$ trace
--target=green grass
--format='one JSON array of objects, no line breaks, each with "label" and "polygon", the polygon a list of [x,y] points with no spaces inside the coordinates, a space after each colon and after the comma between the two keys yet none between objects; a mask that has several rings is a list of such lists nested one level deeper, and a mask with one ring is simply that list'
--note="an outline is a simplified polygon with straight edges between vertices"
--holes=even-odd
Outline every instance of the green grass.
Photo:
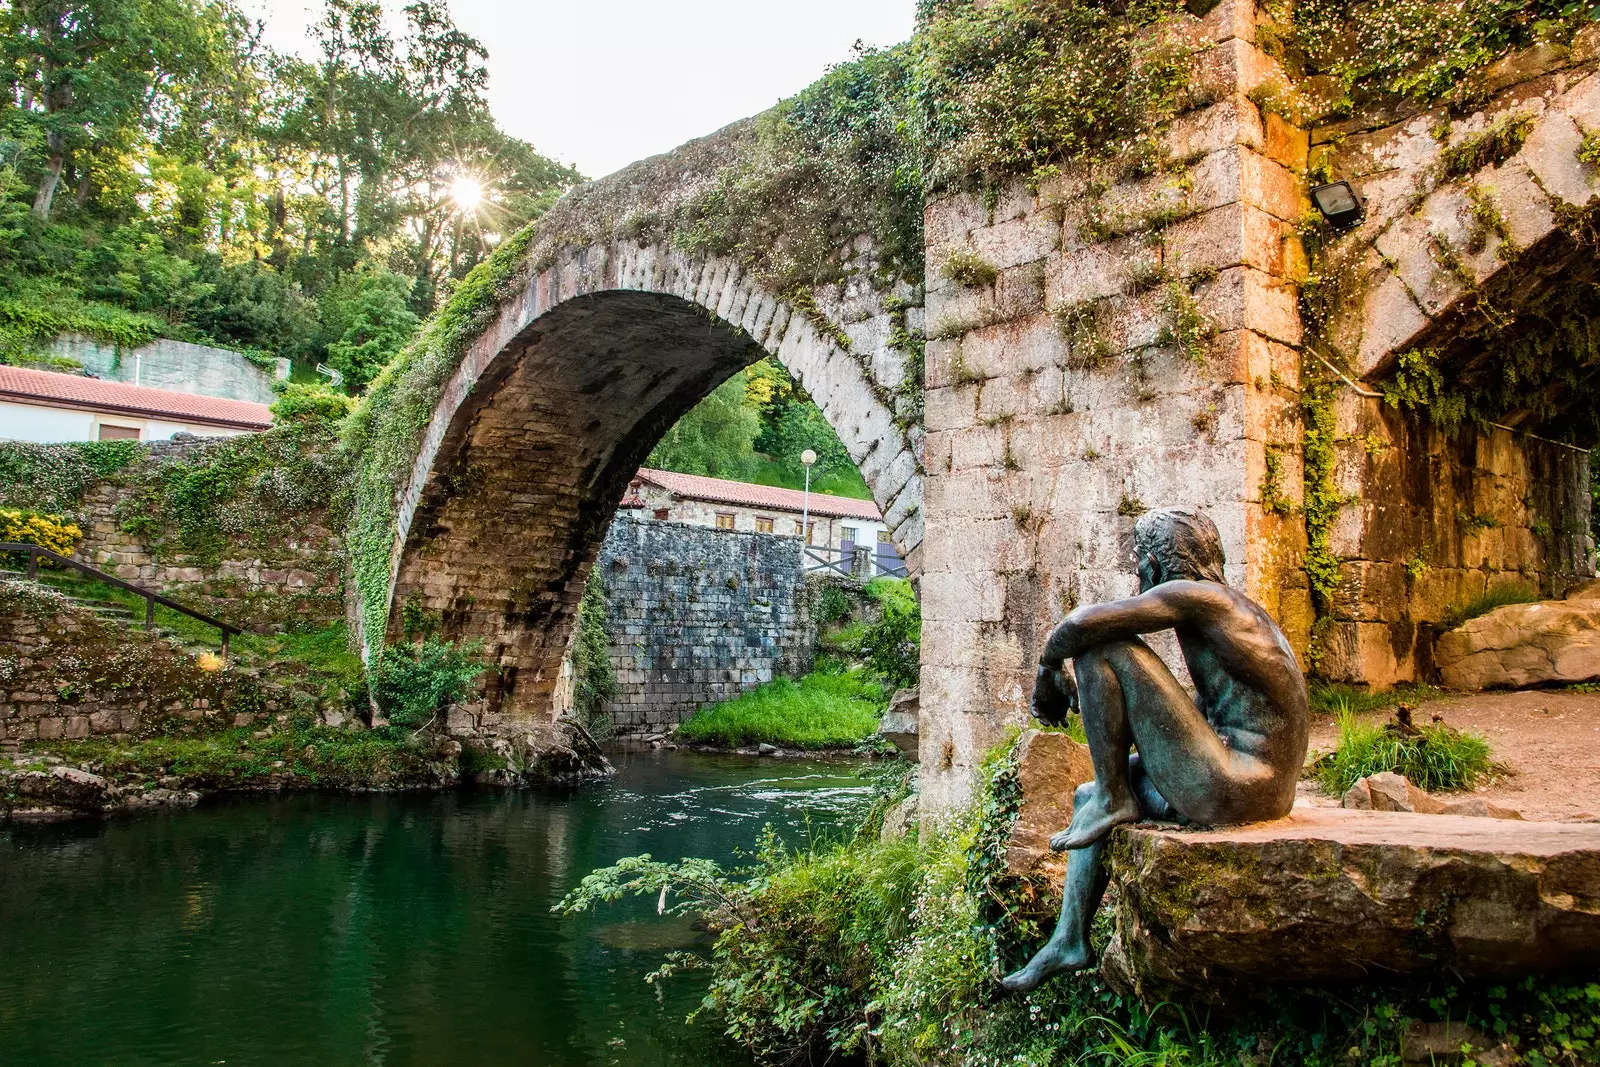
[{"label": "green grass", "polygon": [[730,700],[701,710],[680,726],[677,736],[683,741],[738,747],[765,742],[787,748],[814,749],[855,746],[875,733],[887,700],[881,688],[858,669],[842,673],[816,672],[797,680],[779,679]]},{"label": "green grass", "polygon": [[1447,611],[1440,624],[1446,629],[1452,629],[1503,606],[1536,602],[1541,599],[1536,589],[1523,583],[1514,582],[1488,588],[1483,594],[1453,606]]},{"label": "green grass", "polygon": [[259,738],[248,728],[237,728],[203,736],[165,736],[139,740],[92,739],[29,744],[29,754],[49,752],[120,782],[169,776],[183,777],[186,787],[205,789],[247,788],[288,773],[307,787],[341,788],[399,782],[422,775],[429,752],[412,741],[408,732],[394,729],[355,732],[319,726],[275,730]]},{"label": "green grass", "polygon": [[1348,711],[1339,714],[1339,743],[1334,752],[1318,760],[1315,767],[1320,786],[1331,795],[1341,795],[1361,778],[1390,770],[1403,775],[1419,787],[1430,792],[1469,790],[1494,771],[1488,741],[1477,733],[1459,731],[1442,723],[1425,724],[1412,733],[1402,733],[1379,721],[1365,721]]},{"label": "green grass", "polygon": [[[130,609],[134,613],[130,623],[136,628],[142,628],[146,609],[146,599],[136,594],[74,571],[52,568],[41,568],[39,572],[40,583],[70,596],[86,599],[107,601]],[[222,641],[219,629],[176,611],[157,604],[154,615],[155,627],[171,631],[186,645],[218,649]]]},{"label": "green grass", "polygon": [[1414,706],[1444,697],[1445,691],[1426,684],[1406,683],[1384,691],[1374,691],[1359,687],[1333,683],[1314,682],[1309,685],[1309,701],[1311,712],[1331,715],[1360,714],[1391,709],[1403,703]]}]

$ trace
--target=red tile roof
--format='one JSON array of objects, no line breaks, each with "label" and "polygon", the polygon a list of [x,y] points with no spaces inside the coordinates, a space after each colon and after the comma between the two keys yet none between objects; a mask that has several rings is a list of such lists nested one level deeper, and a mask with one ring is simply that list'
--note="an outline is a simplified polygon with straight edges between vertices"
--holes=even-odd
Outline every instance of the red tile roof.
[{"label": "red tile roof", "polygon": [[[708,501],[801,513],[804,494],[797,490],[640,468],[638,478],[646,483],[669,491],[678,496]],[[815,493],[809,495],[809,511],[812,515],[882,521],[881,513],[875,502]]]},{"label": "red tile roof", "polygon": [[92,378],[9,366],[0,366],[0,398],[48,406],[63,406],[109,413],[158,418],[257,431],[271,426],[269,406],[252,402],[203,396]]}]

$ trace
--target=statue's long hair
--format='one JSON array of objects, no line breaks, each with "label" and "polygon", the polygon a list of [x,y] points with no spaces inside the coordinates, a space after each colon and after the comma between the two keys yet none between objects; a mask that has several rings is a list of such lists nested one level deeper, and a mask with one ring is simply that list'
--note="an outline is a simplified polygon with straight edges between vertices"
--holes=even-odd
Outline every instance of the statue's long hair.
[{"label": "statue's long hair", "polygon": [[1178,579],[1224,583],[1224,553],[1219,533],[1213,522],[1201,512],[1186,508],[1166,508],[1145,513],[1135,524],[1134,537],[1137,556],[1142,560],[1147,554],[1154,559],[1161,572],[1156,583]]}]

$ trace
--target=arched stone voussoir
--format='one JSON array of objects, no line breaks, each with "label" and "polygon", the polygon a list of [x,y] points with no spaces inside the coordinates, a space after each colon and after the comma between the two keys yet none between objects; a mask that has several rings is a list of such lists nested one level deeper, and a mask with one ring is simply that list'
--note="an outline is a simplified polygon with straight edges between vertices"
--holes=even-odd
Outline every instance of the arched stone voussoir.
[{"label": "arched stone voussoir", "polygon": [[1511,157],[1465,174],[1446,174],[1442,169],[1451,151],[1484,134],[1492,119],[1479,115],[1453,132],[1439,154],[1418,171],[1415,182],[1428,192],[1373,228],[1366,227],[1332,248],[1333,257],[1344,260],[1347,295],[1330,317],[1327,338],[1363,379],[1386,375],[1401,352],[1436,343],[1489,293],[1514,291],[1531,262],[1550,271],[1550,245],[1563,237],[1562,217],[1600,207],[1600,170],[1578,158],[1585,137],[1600,132],[1600,74],[1591,74],[1524,114],[1514,108],[1497,116],[1500,123],[1523,117],[1527,127],[1520,146]]},{"label": "arched stone voussoir", "polygon": [[406,485],[398,487],[395,548],[389,585],[387,633],[363,635],[368,645],[400,638],[401,604],[438,614],[445,638],[480,642],[495,668],[486,686],[491,715],[538,720],[554,715],[559,673],[586,576],[627,484],[663,432],[732,374],[770,352],[795,370],[861,466],[905,558],[919,560],[921,477],[909,428],[898,424],[883,388],[869,377],[874,354],[847,352],[836,325],[795,307],[734,261],[693,256],[669,245],[617,240],[558,250],[524,281],[466,352],[442,389]]}]

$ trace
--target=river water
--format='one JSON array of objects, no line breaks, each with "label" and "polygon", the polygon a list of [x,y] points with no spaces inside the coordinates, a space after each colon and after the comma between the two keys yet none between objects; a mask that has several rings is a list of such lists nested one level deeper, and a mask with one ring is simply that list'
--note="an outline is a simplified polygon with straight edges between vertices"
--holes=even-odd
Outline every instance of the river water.
[{"label": "river water", "polygon": [[837,833],[864,805],[869,788],[846,765],[638,751],[618,753],[619,777],[608,785],[567,793],[463,792],[433,795],[311,796],[225,800],[176,814],[0,829],[0,1065],[424,1065],[527,1064],[547,1067],[612,1064],[712,1067],[750,1062],[722,1043],[711,1025],[683,1025],[703,991],[703,979],[689,974],[657,987],[642,982],[668,949],[692,946],[699,937],[686,922],[656,919],[654,901],[629,901],[589,916],[562,919],[548,911],[587,871],[627,855],[737,857],[769,823],[790,841]]}]

